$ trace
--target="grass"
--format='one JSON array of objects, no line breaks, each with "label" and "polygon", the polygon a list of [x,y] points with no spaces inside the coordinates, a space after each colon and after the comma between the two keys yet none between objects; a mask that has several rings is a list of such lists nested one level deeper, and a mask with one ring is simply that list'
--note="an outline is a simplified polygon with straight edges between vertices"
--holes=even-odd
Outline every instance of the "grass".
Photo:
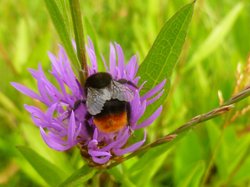
[{"label": "grass", "polygon": [[[153,125],[149,127],[149,134],[148,143],[167,134],[194,116],[208,111],[218,106],[222,100],[226,100],[241,90],[250,83],[250,61],[248,57],[250,50],[249,24],[250,20],[250,2],[246,0],[236,2],[232,0],[211,1],[197,0],[194,14],[181,57],[172,78],[170,93],[165,104],[164,111],[158,121]],[[43,1],[32,1],[24,0],[17,2],[13,0],[1,0],[0,5],[0,73],[2,77],[0,81],[0,120],[1,124],[0,139],[0,185],[7,186],[46,186],[47,184],[25,160],[16,149],[16,145],[27,145],[61,169],[70,174],[83,163],[77,150],[61,153],[49,149],[42,140],[38,130],[33,124],[28,114],[23,108],[24,103],[40,105],[22,95],[12,88],[9,82],[15,81],[23,83],[35,89],[35,85],[26,68],[37,68],[39,61],[46,70],[50,69],[47,51],[57,52],[59,39],[50,19]],[[250,185],[250,164],[249,151],[250,140],[249,131],[250,126],[249,109],[250,100],[246,99],[234,107],[234,109],[224,116],[208,121],[191,131],[171,149],[166,152],[163,147],[149,153],[147,163],[138,161],[143,158],[134,158],[107,173],[97,174],[86,186],[95,186],[104,181],[109,181],[106,186],[113,186],[122,181],[122,186],[244,186]],[[93,38],[99,50],[108,58],[109,41],[115,41],[121,44],[128,59],[132,54],[137,53],[141,62],[146,55],[164,22],[189,1],[185,0],[173,1],[159,0],[135,1],[110,1],[99,0],[82,2],[82,9],[84,13],[85,32]],[[218,98],[218,91],[222,92]],[[124,180],[122,176],[126,176]]]}]

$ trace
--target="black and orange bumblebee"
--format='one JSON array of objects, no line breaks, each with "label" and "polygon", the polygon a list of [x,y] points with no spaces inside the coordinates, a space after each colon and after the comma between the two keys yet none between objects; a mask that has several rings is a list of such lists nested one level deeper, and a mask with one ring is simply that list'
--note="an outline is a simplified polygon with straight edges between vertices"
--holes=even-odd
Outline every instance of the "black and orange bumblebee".
[{"label": "black and orange bumblebee", "polygon": [[131,111],[129,102],[134,98],[134,93],[126,84],[130,85],[136,88],[138,87],[130,81],[123,79],[118,80],[114,80],[110,74],[106,72],[100,72],[92,75],[88,77],[85,83],[84,89],[86,97],[86,101],[77,101],[75,104],[74,109],[78,108],[79,103],[84,102],[87,108],[88,116],[93,117],[93,124],[97,127],[99,131],[106,133],[111,133],[116,132],[123,128],[127,125],[129,125],[130,115]]}]

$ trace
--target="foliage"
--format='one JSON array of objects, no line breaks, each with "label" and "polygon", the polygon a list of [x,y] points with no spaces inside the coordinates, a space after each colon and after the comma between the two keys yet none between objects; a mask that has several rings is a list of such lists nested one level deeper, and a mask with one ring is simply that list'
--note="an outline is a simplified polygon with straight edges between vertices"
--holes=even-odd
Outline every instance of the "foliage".
[{"label": "foliage", "polygon": [[[18,93],[10,86],[9,82],[14,81],[21,82],[30,87],[35,87],[26,70],[30,67],[37,68],[38,62],[42,62],[43,67],[49,69],[50,65],[47,55],[48,50],[56,52],[60,43],[68,45],[67,49],[70,56],[78,67],[78,62],[76,54],[72,53],[72,46],[69,41],[73,33],[70,27],[74,28],[66,11],[70,7],[65,1],[58,0],[48,1],[32,1],[24,0],[19,2],[3,0],[0,4],[0,72],[2,76],[0,83],[0,119],[1,125],[0,138],[0,185],[11,186],[54,186],[59,183],[63,186],[77,186],[83,184],[87,186],[114,186],[119,183],[123,186],[245,186],[250,184],[250,164],[249,109],[250,100],[246,99],[237,104],[224,116],[210,120],[191,130],[186,131],[182,139],[153,148],[143,154],[137,155],[110,169],[105,169],[98,170],[90,168],[84,163],[77,149],[62,153],[51,150],[42,142],[38,129],[34,127],[27,113],[23,108],[23,103],[31,103],[37,105],[36,101],[32,101]],[[192,20],[188,30],[188,25],[191,18],[192,3],[181,9],[186,4],[191,3],[187,0],[175,1],[158,0],[136,1],[108,1],[100,0],[81,2],[84,18],[84,34],[91,36],[98,51],[102,51],[107,58],[109,40],[120,42],[127,57],[137,51],[143,65],[139,69],[142,80],[148,79],[146,90],[166,77],[168,86],[168,95],[161,118],[148,129],[148,139],[146,144],[151,143],[171,132],[193,117],[211,110],[241,91],[250,84],[250,61],[248,57],[250,49],[249,27],[250,15],[250,2],[244,1],[221,0],[219,6],[217,0],[205,1],[196,1]],[[57,16],[51,19],[45,5],[53,11],[54,7],[58,7]],[[53,22],[59,23],[59,27],[54,27]],[[163,73],[158,73],[161,68]],[[153,108],[147,112],[153,112]],[[66,23],[61,26],[60,22]],[[162,28],[161,34],[157,35]],[[157,47],[162,44],[162,48]],[[183,46],[185,35],[186,39]]]}]

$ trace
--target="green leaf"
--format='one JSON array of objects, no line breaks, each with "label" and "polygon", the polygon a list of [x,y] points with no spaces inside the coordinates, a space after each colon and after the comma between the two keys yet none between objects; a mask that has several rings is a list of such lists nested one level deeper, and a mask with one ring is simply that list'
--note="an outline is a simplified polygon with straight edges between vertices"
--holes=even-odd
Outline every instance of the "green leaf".
[{"label": "green leaf", "polygon": [[107,169],[108,173],[110,173],[116,180],[117,181],[119,182],[123,185],[121,186],[132,187],[136,187],[136,185],[129,179],[129,175],[127,171],[126,173],[124,170],[123,171],[121,167],[117,166],[112,168],[108,170]]},{"label": "green leaf", "polygon": [[25,158],[33,167],[48,184],[52,186],[56,186],[62,181],[65,176],[64,172],[48,161],[31,149],[27,147],[23,146],[17,146],[18,149]]},{"label": "green leaf", "polygon": [[[173,161],[173,170],[174,180],[175,186],[186,187],[191,186],[199,186],[200,181],[205,169],[205,163],[202,162],[204,152],[208,152],[210,150],[201,142],[199,138],[201,138],[196,134],[198,133],[193,132],[186,135],[184,139],[176,145],[178,148],[175,153],[176,155]],[[190,154],[190,145],[192,145],[192,152],[196,154]],[[195,178],[198,177],[200,178]],[[195,181],[193,180],[196,179]]]},{"label": "green leaf", "polygon": [[139,170],[142,171],[148,171],[142,175],[141,172],[138,172],[138,173],[134,178],[136,182],[136,186],[142,186],[146,187],[149,186],[153,186],[154,182],[153,183],[153,178],[157,172],[164,164],[164,162],[166,158],[170,152],[170,148],[169,150],[162,150],[158,157],[156,154],[156,158],[153,152],[151,152],[150,159],[146,162],[144,162],[148,164],[144,164],[143,170]]},{"label": "green leaf", "polygon": [[70,4],[71,14],[74,30],[76,46],[77,50],[78,59],[81,65],[81,68],[87,72],[87,68],[85,52],[85,46],[83,31],[82,21],[81,16],[81,12],[80,1],[78,0],[71,0],[69,4]]},{"label": "green leaf", "polygon": [[188,28],[192,17],[193,12],[194,2],[185,6],[181,9],[171,18],[165,24],[158,35],[152,47],[148,53],[145,59],[142,63],[139,68],[138,74],[141,78],[140,83],[147,81],[145,88],[141,92],[142,95],[161,82],[165,79],[167,80],[165,91],[161,98],[156,102],[148,107],[146,112],[144,118],[148,117],[151,114],[163,103],[167,96],[169,89],[170,85],[170,81],[171,75],[179,57],[183,46]]},{"label": "green leaf", "polygon": [[64,23],[68,26],[66,27],[69,34],[71,37],[73,34],[73,25],[70,14],[70,4],[69,6],[70,1],[64,0],[55,0],[55,1],[57,4],[59,8],[60,12],[63,16],[64,19]]},{"label": "green leaf", "polygon": [[144,152],[143,156],[139,157],[138,161],[129,169],[130,173],[132,173],[144,170],[147,166],[148,165],[144,163],[149,163],[154,162],[160,157],[162,157],[162,155],[166,155],[165,156],[170,152],[172,144],[173,146],[179,138],[177,136],[177,138],[170,142],[166,144],[162,145],[159,146],[152,149],[149,149],[145,154]]},{"label": "green leaf", "polygon": [[234,6],[233,7],[233,8],[229,13],[218,25],[207,38],[203,43],[195,52],[192,57],[190,61],[184,69],[184,72],[189,70],[195,66],[196,64],[201,62],[210,55],[224,42],[225,38],[230,32],[235,22],[239,16],[243,8],[243,4],[244,3],[240,2]]},{"label": "green leaf", "polygon": [[190,169],[185,178],[183,178],[180,180],[180,184],[177,186],[182,187],[187,187],[191,186],[194,187],[198,187],[200,186],[200,182],[203,174],[205,170],[205,163],[204,161],[200,161],[198,162],[191,168]]},{"label": "green leaf", "polygon": [[67,28],[62,15],[57,4],[55,0],[45,0],[46,6],[50,15],[54,25],[58,33],[68,55],[70,59],[72,64],[73,64],[74,68],[75,71],[80,69],[80,64],[76,56],[76,54],[73,48],[71,39]]},{"label": "green leaf", "polygon": [[78,170],[76,171],[69,177],[58,186],[62,187],[71,186],[76,186],[82,184],[94,176],[97,171],[98,170],[89,167],[89,166],[86,165],[84,166]]},{"label": "green leaf", "polygon": [[[64,171],[67,176],[73,172],[74,170],[74,168],[69,164],[69,160],[66,155],[65,153],[59,152],[49,148],[42,138],[39,130],[36,126],[32,124],[32,125],[25,123],[20,123],[20,128],[21,132],[25,137],[26,142],[31,146],[30,148],[34,150],[41,156],[56,166],[60,169]],[[35,139],[36,141],[33,140]]]}]

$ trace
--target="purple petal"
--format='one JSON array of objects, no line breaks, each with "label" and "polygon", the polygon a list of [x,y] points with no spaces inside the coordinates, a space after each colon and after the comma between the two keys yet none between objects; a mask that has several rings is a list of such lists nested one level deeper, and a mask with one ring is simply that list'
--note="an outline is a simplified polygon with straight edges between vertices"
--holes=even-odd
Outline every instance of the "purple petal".
[{"label": "purple petal", "polygon": [[128,74],[129,79],[134,79],[135,76],[137,72],[138,69],[137,58],[135,54],[134,56],[132,56],[128,63],[126,67],[126,72],[127,70]]},{"label": "purple petal", "polygon": [[90,49],[93,49],[91,50],[95,51],[94,48],[93,42],[92,41],[90,37],[88,36],[87,38]]},{"label": "purple petal", "polygon": [[75,118],[74,112],[72,110],[70,117],[68,131],[68,142],[71,143],[75,142],[74,139],[74,135],[76,127]]},{"label": "purple petal", "polygon": [[115,155],[120,156],[125,154],[129,152],[132,152],[136,150],[143,145],[146,139],[146,131],[144,131],[144,136],[143,140],[139,141],[140,142],[135,143],[128,147],[123,149],[114,149],[113,151]]},{"label": "purple petal", "polygon": [[[28,70],[35,79],[40,79],[41,75],[39,71],[31,68],[28,68]],[[39,65],[40,65],[40,64],[39,63]]]},{"label": "purple petal", "polygon": [[[95,52],[93,47],[92,49],[93,45],[92,43],[92,47],[90,47],[86,45],[86,50],[91,63],[91,67],[89,68],[90,72],[89,71],[90,75],[97,72],[97,62]],[[91,42],[90,40],[89,42]]]},{"label": "purple petal", "polygon": [[45,118],[45,114],[38,108],[34,106],[30,106],[25,104],[24,106],[27,111],[31,113],[31,115],[34,115],[40,118]]},{"label": "purple petal", "polygon": [[140,76],[136,77],[133,81],[134,84],[137,85],[139,80],[140,80]]},{"label": "purple petal", "polygon": [[158,95],[156,96],[150,100],[147,100],[147,106],[153,103],[160,98],[163,94],[164,92],[164,88],[160,93],[156,94]]},{"label": "purple petal", "polygon": [[55,55],[50,52],[48,52],[48,55],[50,60],[52,64],[55,68],[58,72],[59,70],[59,66],[57,65],[58,63],[58,61]]},{"label": "purple petal", "polygon": [[160,106],[151,116],[140,124],[134,127],[136,128],[133,129],[138,129],[143,128],[151,124],[160,114],[162,110],[162,106]]},{"label": "purple petal", "polygon": [[63,80],[60,79],[60,78],[56,73],[52,72],[52,73],[56,79],[59,85],[62,92],[62,98],[61,100],[65,102],[70,104],[70,105],[72,104],[72,100],[70,96],[66,91],[63,81]]},{"label": "purple petal", "polygon": [[77,140],[77,135],[78,137],[80,133],[82,128],[82,123],[80,123],[78,129],[77,128],[76,132],[74,136],[74,139]]},{"label": "purple petal", "polygon": [[63,79],[65,82],[69,87],[72,91],[73,93],[79,91],[78,86],[76,82],[76,77],[71,67],[71,65],[68,58],[66,53],[62,46],[60,46],[59,55],[60,69],[61,69],[60,73],[63,77]]},{"label": "purple petal", "polygon": [[115,42],[116,52],[117,50],[118,62],[118,67],[120,71],[120,75],[121,73],[120,77],[123,78],[125,77],[123,77],[124,73],[123,72],[125,69],[124,56],[123,51],[120,45],[116,43]]},{"label": "purple petal", "polygon": [[120,147],[124,145],[124,141],[125,142],[125,144],[128,139],[130,135],[129,134],[129,128],[126,128],[125,131],[120,131],[118,135],[117,136],[116,140],[113,140],[111,143],[106,146],[105,146],[99,150],[105,151],[108,151],[115,147]]},{"label": "purple petal", "polygon": [[88,149],[97,149],[98,141],[96,139],[92,139],[94,140],[89,141],[88,145]]},{"label": "purple petal", "polygon": [[97,140],[98,138],[98,130],[99,129],[95,128],[93,136],[93,139]]},{"label": "purple petal", "polygon": [[58,151],[64,151],[72,147],[69,146],[65,146],[58,143],[52,138],[51,138],[47,135],[46,134],[46,133],[43,128],[40,127],[40,132],[43,139],[47,145],[53,149],[57,150]]},{"label": "purple petal", "polygon": [[110,43],[110,55],[109,59],[110,67],[110,72],[113,76],[115,74],[116,60],[116,56],[115,49],[112,43]]},{"label": "purple petal", "polygon": [[104,164],[109,161],[111,156],[106,156],[104,157],[99,158],[97,157],[92,157],[93,161],[99,164]]},{"label": "purple petal", "polygon": [[46,117],[44,113],[38,108],[33,106],[24,105],[25,109],[30,113],[33,120],[36,126],[41,127],[39,126],[44,127],[47,125],[45,121],[43,120],[47,118]]},{"label": "purple petal", "polygon": [[141,97],[141,100],[145,100],[151,97],[158,92],[163,88],[166,82],[165,78],[162,82],[157,85],[152,89],[145,94],[145,95]]},{"label": "purple petal", "polygon": [[47,121],[46,125],[40,127],[47,128],[51,131],[55,131],[59,134],[58,135],[62,136],[66,136],[67,135],[66,130],[62,125],[62,122],[58,123],[59,122],[49,122]]},{"label": "purple petal", "polygon": [[132,124],[136,122],[142,115],[145,112],[146,108],[146,101],[144,101],[141,103],[140,97],[137,89],[135,92],[134,99],[131,103],[131,109],[132,113],[131,116],[131,120],[129,120],[133,123]]},{"label": "purple petal", "polygon": [[11,85],[17,89],[17,90],[26,95],[30,97],[41,101],[42,102],[43,102],[42,98],[36,93],[23,85],[18,83],[12,82],[11,81]]},{"label": "purple petal", "polygon": [[111,156],[111,154],[110,153],[105,151],[93,150],[89,149],[88,153],[92,156],[96,156],[94,157],[101,156]]},{"label": "purple petal", "polygon": [[130,132],[130,127],[128,127],[124,133],[125,134],[121,137],[116,138],[118,139],[118,142],[115,148],[119,148],[123,146],[127,143],[128,140],[131,135]]},{"label": "purple petal", "polygon": [[44,84],[40,81],[38,81],[37,85],[38,83],[38,89],[42,98],[43,98],[44,102],[47,106],[50,106],[52,104],[50,99],[45,89],[44,88]]}]

